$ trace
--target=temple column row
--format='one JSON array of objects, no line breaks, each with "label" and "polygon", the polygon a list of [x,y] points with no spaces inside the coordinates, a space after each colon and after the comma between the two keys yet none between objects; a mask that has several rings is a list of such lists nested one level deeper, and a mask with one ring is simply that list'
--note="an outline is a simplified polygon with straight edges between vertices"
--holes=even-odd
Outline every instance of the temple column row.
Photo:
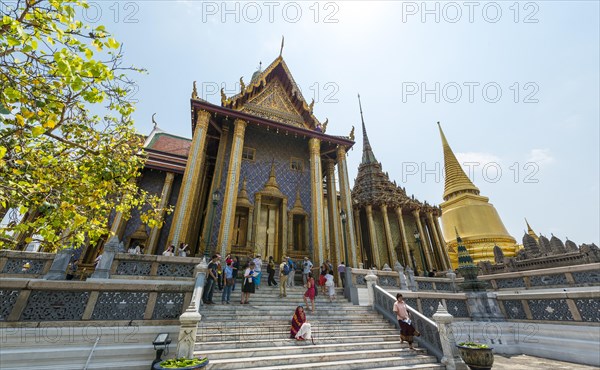
[{"label": "temple column row", "polygon": [[311,191],[312,205],[311,209],[312,217],[313,239],[313,252],[318,259],[319,263],[324,263],[324,245],[325,241],[324,232],[323,182],[321,162],[320,147],[321,141],[317,138],[311,138],[309,141],[309,153],[311,184]]},{"label": "temple column row", "polygon": [[[391,232],[387,210],[387,206],[382,204],[381,211],[383,216],[384,226],[386,238],[388,253],[388,257],[390,262],[390,266],[392,269],[397,260],[396,252],[394,246],[392,237]],[[383,266],[376,265],[380,268]]]},{"label": "temple column row", "polygon": [[191,222],[194,212],[195,199],[196,199],[200,190],[200,182],[196,180],[199,178],[205,159],[205,152],[207,140],[207,134],[210,116],[210,113],[206,111],[199,111],[196,118],[196,124],[186,166],[182,183],[182,188],[179,195],[172,224],[169,235],[169,239],[173,245],[179,244],[179,241],[187,241],[191,239],[190,231],[192,228]]},{"label": "temple column row", "polygon": [[447,269],[451,269],[452,265],[450,259],[445,241],[439,222],[439,217],[434,217],[435,228],[439,238],[441,247],[446,263]]},{"label": "temple column row", "polygon": [[370,204],[365,207],[367,216],[367,220],[369,231],[369,235],[371,247],[371,251],[374,259],[373,263],[379,268],[381,268],[380,259],[375,231],[373,216],[372,207]]},{"label": "temple column row", "polygon": [[351,261],[346,261],[347,266],[354,267],[358,267],[357,248],[355,229],[355,222],[353,217],[351,216],[352,210],[351,194],[349,184],[348,172],[346,158],[346,149],[341,145],[337,147],[338,170],[340,185],[340,191],[342,208],[347,216],[345,226],[342,232],[346,234],[346,242],[348,250],[348,255]]},{"label": "temple column row", "polygon": [[221,255],[225,256],[227,252],[231,250],[231,245],[230,241],[233,228],[232,226],[234,222],[239,184],[243,148],[245,131],[247,124],[245,120],[236,119],[234,122],[234,129],[232,145],[227,173],[226,184],[221,215],[221,220],[219,230],[218,243]]},{"label": "temple column row", "polygon": [[410,266],[411,259],[410,250],[408,245],[408,241],[405,227],[403,218],[402,209],[399,206],[395,209],[398,221],[400,232],[401,230],[401,239],[404,255],[404,259],[405,267]]},{"label": "temple column row", "polygon": [[340,251],[342,247],[340,241],[340,227],[339,213],[337,201],[337,194],[335,180],[335,161],[330,159],[326,161],[327,166],[326,169],[327,192],[328,214],[329,233],[330,243],[330,256],[333,266],[337,267],[340,261]]},{"label": "temple column row", "polygon": [[164,210],[166,207],[171,194],[172,186],[174,178],[174,173],[170,172],[167,172],[161,193],[159,204],[161,224],[160,225],[152,228],[150,234],[146,247],[146,254],[150,254],[152,255],[156,253],[156,248],[158,243],[160,232],[163,224]]},{"label": "temple column row", "polygon": [[417,208],[412,211],[413,216],[415,219],[417,226],[421,242],[420,246],[424,252],[426,264],[428,266],[423,266],[427,269],[431,269],[433,265],[432,264],[428,243],[421,221],[420,216],[420,212]]}]

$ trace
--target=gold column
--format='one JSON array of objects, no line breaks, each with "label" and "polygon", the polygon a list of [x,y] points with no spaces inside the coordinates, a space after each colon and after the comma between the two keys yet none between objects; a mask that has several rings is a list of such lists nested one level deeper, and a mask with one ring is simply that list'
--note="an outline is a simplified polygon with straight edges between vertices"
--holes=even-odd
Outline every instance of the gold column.
[{"label": "gold column", "polygon": [[434,219],[435,227],[439,237],[440,243],[443,253],[444,258],[446,262],[447,269],[451,269],[452,265],[450,259],[444,237],[443,238],[442,230],[439,224],[439,218],[436,216]]},{"label": "gold column", "polygon": [[[329,229],[331,258],[333,266],[337,267],[340,261],[340,251],[342,247],[340,241],[340,223],[337,199],[337,194],[335,182],[335,164],[333,160],[327,160],[327,168],[326,177],[327,185]],[[348,218],[350,218],[352,214],[347,214]]]},{"label": "gold column", "polygon": [[[159,209],[161,209],[161,222],[164,216],[164,209],[166,208],[170,195],[171,195],[172,185],[174,178],[174,173],[167,171],[164,183],[159,204]],[[146,248],[146,254],[155,254],[160,232],[162,228],[162,221],[159,226],[152,228],[150,234]]]},{"label": "gold column", "polygon": [[[208,230],[211,225],[209,225],[209,220],[213,211],[212,194],[220,187],[224,165],[228,138],[229,134],[229,125],[223,125],[219,140],[219,145],[218,145],[216,162],[212,180],[206,208],[205,219],[202,234],[202,245],[197,248],[198,253],[201,246],[203,252],[207,247],[206,243],[208,239],[208,233],[212,233],[212,230]],[[214,239],[210,238],[213,242]]]},{"label": "gold column", "polygon": [[[362,230],[360,226],[360,208],[353,208],[354,225],[357,225],[355,231],[357,243],[356,245],[356,249],[351,252],[353,253],[349,255],[350,260],[354,260],[354,256],[356,255],[359,262],[364,262],[363,250],[362,241]],[[346,260],[346,264],[350,263]]]},{"label": "gold column", "polygon": [[376,237],[374,224],[372,210],[372,206],[367,204],[366,209],[369,232],[371,247],[372,254],[374,259],[373,263],[377,266],[378,269],[381,269],[380,261],[379,250],[377,243],[377,239]]},{"label": "gold column", "polygon": [[311,175],[311,188],[312,208],[311,206],[313,233],[313,254],[315,261],[316,259],[315,252],[318,252],[319,264],[324,262],[324,227],[323,204],[323,183],[320,150],[320,140],[316,138],[311,138],[309,141],[310,165]]},{"label": "gold column", "polygon": [[258,226],[260,221],[260,218],[261,214],[260,214],[262,202],[262,198],[261,194],[257,193],[256,195],[255,193],[255,200],[254,217],[252,225],[252,239],[251,246],[253,253],[257,253],[256,238],[258,230]]},{"label": "gold column", "polygon": [[122,212],[116,212],[115,217],[112,222],[109,236],[107,238],[107,242],[113,235],[118,237],[119,241],[122,241],[122,239],[125,228],[127,221]]},{"label": "gold column", "polygon": [[352,265],[350,261],[346,261],[348,267],[358,267],[357,250],[357,245],[356,241],[354,219],[350,215],[352,209],[351,194],[349,183],[348,172],[346,158],[346,149],[342,146],[338,146],[337,149],[338,171],[340,184],[340,191],[342,207],[348,216],[345,230],[343,230],[347,236],[348,249],[352,254]]},{"label": "gold column", "polygon": [[188,241],[190,237],[189,233],[191,228],[190,221],[194,212],[194,203],[200,189],[200,181],[198,181],[205,157],[205,152],[210,113],[206,111],[200,111],[197,116],[196,125],[184,174],[181,189],[178,198],[172,225],[169,234],[169,240],[171,244],[178,245],[180,241]]},{"label": "gold column", "polygon": [[448,269],[447,268],[445,264],[445,259],[444,254],[441,248],[439,237],[435,228],[435,223],[434,225],[433,217],[431,212],[427,212],[426,215],[430,231],[430,234],[433,235],[433,239],[435,244],[435,248],[434,248],[439,257],[438,260],[441,265],[437,267],[440,268],[444,270]]},{"label": "gold column", "polygon": [[[387,245],[388,251],[388,255],[390,260],[389,265],[393,270],[394,265],[397,260],[396,252],[393,243],[391,232],[388,215],[387,210],[387,206],[382,204],[381,210],[383,217]],[[384,266],[378,266],[380,269]]]},{"label": "gold column", "polygon": [[411,266],[411,262],[410,249],[409,249],[407,236],[403,219],[402,210],[399,206],[395,209],[401,234],[401,239],[403,248],[404,256],[404,263],[406,264],[405,268]]},{"label": "gold column", "polygon": [[245,129],[248,123],[239,119],[235,119],[235,124],[227,174],[226,185],[221,216],[221,220],[219,229],[218,244],[220,247],[221,256],[225,256],[227,252],[231,250],[230,240],[235,214],[235,210],[239,185],[239,178],[241,166]]},{"label": "gold column", "polygon": [[431,258],[427,239],[423,230],[422,224],[420,218],[420,214],[418,209],[414,209],[412,213],[416,221],[421,241],[421,245],[420,246],[425,253],[424,253],[428,269],[431,269],[433,266],[431,260]]},{"label": "gold column", "polygon": [[288,202],[287,198],[282,199],[282,204],[280,212],[280,217],[282,224],[281,228],[282,232],[281,241],[281,255],[277,256],[276,265],[282,261],[282,257],[287,255],[288,232],[288,228],[292,229],[291,228],[288,223],[288,218],[287,214],[288,210]]}]

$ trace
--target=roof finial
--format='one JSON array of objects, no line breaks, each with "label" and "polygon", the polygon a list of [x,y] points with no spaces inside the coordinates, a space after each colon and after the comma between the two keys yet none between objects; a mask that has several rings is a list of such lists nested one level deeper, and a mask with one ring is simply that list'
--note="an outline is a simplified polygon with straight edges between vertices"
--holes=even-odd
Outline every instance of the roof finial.
[{"label": "roof finial", "polygon": [[282,38],[280,52],[279,56],[281,57],[282,55],[282,53],[284,45],[284,37],[282,34]]},{"label": "roof finial", "polygon": [[358,94],[359,106],[361,118],[362,127],[363,135],[363,151],[362,162],[363,164],[372,163],[377,163],[377,161],[372,150],[368,137],[366,130],[366,127],[364,121],[361,102],[360,98],[360,94]]},{"label": "roof finial", "polygon": [[156,121],[155,122],[155,117],[156,113],[153,113],[152,116],[152,121],[154,125],[154,129],[156,129],[158,125]]},{"label": "roof finial", "polygon": [[197,81],[193,81],[193,89],[191,97],[193,99],[197,99],[198,97],[196,82]]}]

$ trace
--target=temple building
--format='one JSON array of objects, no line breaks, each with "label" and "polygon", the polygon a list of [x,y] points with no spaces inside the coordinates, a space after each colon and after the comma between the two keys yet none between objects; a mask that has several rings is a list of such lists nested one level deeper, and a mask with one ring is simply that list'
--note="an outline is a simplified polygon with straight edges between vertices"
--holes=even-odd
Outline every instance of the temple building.
[{"label": "temple building", "polygon": [[421,273],[435,269],[439,271],[447,270],[450,266],[450,262],[438,219],[441,214],[441,209],[407,196],[405,190],[389,180],[388,174],[383,172],[381,163],[377,161],[369,141],[363,117],[362,107],[360,107],[363,137],[363,149],[362,158],[352,192],[353,206],[357,237],[361,246],[362,258],[367,267],[376,266],[381,269],[386,264],[393,267],[396,261]]},{"label": "temple building", "polygon": [[139,186],[159,195],[164,205],[174,205],[174,211],[165,217],[163,228],[151,229],[143,224],[135,213],[128,219],[117,213],[110,229],[129,247],[132,243],[145,244],[145,253],[160,254],[170,244],[177,245],[181,242],[189,244],[192,255],[219,253],[239,255],[260,254],[264,257],[272,256],[279,262],[284,255],[298,259],[308,255],[316,264],[329,259],[335,264],[343,260],[343,234],[345,232],[351,266],[357,266],[359,257],[352,216],[342,225],[339,211],[353,209],[345,154],[355,144],[350,136],[333,136],[325,133],[328,121],[321,122],[313,114],[314,101],[307,104],[280,54],[267,68],[255,71],[247,85],[240,79],[240,93],[228,97],[221,91],[221,105],[216,105],[199,98],[195,82],[191,98],[191,140],[169,135],[156,126],[144,143],[148,158]]},{"label": "temple building", "polygon": [[449,255],[453,268],[458,267],[458,256],[456,252],[457,243],[454,237],[457,233],[461,235],[464,244],[475,263],[482,261],[494,261],[494,248],[498,246],[505,257],[514,257],[518,251],[518,247],[514,238],[509,235],[498,213],[487,197],[481,196],[479,190],[471,181],[463,170],[448,143],[441,127],[438,123],[442,143],[444,159],[445,179],[443,198],[444,202],[440,204],[442,215],[443,234],[448,247]]}]

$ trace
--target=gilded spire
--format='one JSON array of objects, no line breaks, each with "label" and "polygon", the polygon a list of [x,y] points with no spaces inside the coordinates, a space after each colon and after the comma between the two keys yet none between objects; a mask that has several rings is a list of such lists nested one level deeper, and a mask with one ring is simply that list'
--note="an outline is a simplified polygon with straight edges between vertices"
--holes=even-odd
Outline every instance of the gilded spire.
[{"label": "gilded spire", "polygon": [[439,122],[438,125],[442,142],[444,157],[445,181],[445,187],[443,197],[444,200],[448,200],[452,194],[460,192],[470,192],[479,195],[479,190],[470,180],[463,170],[448,143]]},{"label": "gilded spire", "polygon": [[359,106],[361,118],[363,135],[363,149],[362,164],[378,163],[375,157],[370,144],[366,130],[366,127],[364,121],[361,103],[360,99],[360,95],[358,93]]},{"label": "gilded spire", "polygon": [[527,226],[527,233],[531,236],[537,241],[535,242],[539,241],[539,237],[537,235],[533,230],[529,224],[526,218],[525,217],[525,221]]}]

